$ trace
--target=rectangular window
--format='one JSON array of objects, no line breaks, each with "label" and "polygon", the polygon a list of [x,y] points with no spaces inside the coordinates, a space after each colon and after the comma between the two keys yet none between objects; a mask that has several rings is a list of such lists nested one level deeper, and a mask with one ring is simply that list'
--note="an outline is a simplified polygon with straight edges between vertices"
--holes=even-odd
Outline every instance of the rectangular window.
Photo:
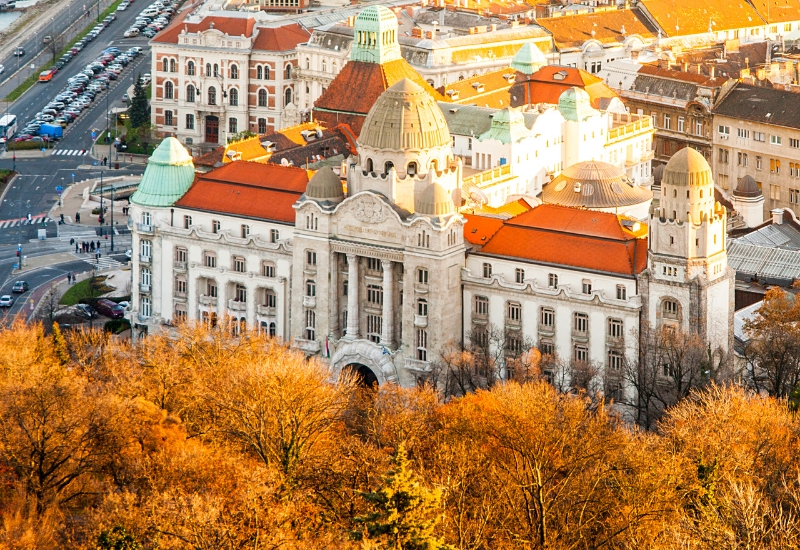
[{"label": "rectangular window", "polygon": [[189,130],[193,130],[195,126],[195,118],[193,114],[187,114],[186,117],[185,121],[186,129]]},{"label": "rectangular window", "polygon": [[573,331],[580,333],[586,333],[588,330],[588,315],[584,313],[573,313]]},{"label": "rectangular window", "polygon": [[490,263],[484,263],[482,264],[483,276],[485,278],[491,278],[492,276],[492,267]]},{"label": "rectangular window", "polygon": [[275,266],[273,262],[262,262],[262,268],[261,270],[262,276],[273,278],[275,277]]},{"label": "rectangular window", "polygon": [[761,142],[765,142],[765,134],[762,132],[758,132],[754,131],[753,133],[753,137],[754,141]]},{"label": "rectangular window", "polygon": [[380,343],[381,335],[382,323],[382,319],[380,315],[372,314],[367,314],[367,339],[374,343]]},{"label": "rectangular window", "polygon": [[664,114],[663,117],[664,125],[664,129],[671,129],[671,116],[668,114]]},{"label": "rectangular window", "polygon": [[241,226],[241,237],[244,238],[248,238],[250,233],[250,229],[249,225],[243,224]]},{"label": "rectangular window", "polygon": [[374,306],[379,306],[383,304],[383,288],[380,286],[371,284],[367,286],[367,302]]},{"label": "rectangular window", "polygon": [[241,273],[246,272],[246,261],[244,257],[238,256],[234,256],[233,261],[233,265],[234,271]]},{"label": "rectangular window", "polygon": [[588,280],[583,280],[582,285],[582,293],[585,294],[591,294],[592,290],[592,285],[590,281]]},{"label": "rectangular window", "polygon": [[279,230],[273,228],[270,232],[270,243],[274,243],[278,242],[280,238],[280,234]]},{"label": "rectangular window", "polygon": [[702,120],[695,120],[695,129],[694,134],[698,136],[703,136],[704,134],[704,124]]},{"label": "rectangular window", "polygon": [[623,321],[618,319],[608,319],[608,324],[607,328],[608,332],[608,336],[611,338],[618,339],[623,337],[623,332],[624,328]]},{"label": "rectangular window", "polygon": [[305,336],[307,340],[315,340],[315,324],[316,316],[314,310],[306,310],[305,315],[306,325]]},{"label": "rectangular window", "polygon": [[188,252],[187,248],[179,247],[175,249],[175,261],[182,262],[186,262],[188,257]]},{"label": "rectangular window", "polygon": [[718,152],[719,154],[719,162],[722,164],[728,164],[729,158],[729,151],[726,149],[720,148]]},{"label": "rectangular window", "polygon": [[588,362],[588,347],[581,345],[575,345],[573,349],[573,360],[576,362]]},{"label": "rectangular window", "polygon": [[616,288],[616,296],[618,300],[625,300],[627,299],[627,295],[626,288],[624,285],[617,285]]},{"label": "rectangular window", "polygon": [[208,281],[206,287],[207,295],[211,297],[217,297],[217,287],[215,282],[213,281]]},{"label": "rectangular window", "polygon": [[722,125],[718,125],[718,131],[720,135],[723,135],[728,136],[730,133],[730,127]]},{"label": "rectangular window", "polygon": [[419,268],[417,271],[418,276],[417,281],[419,284],[423,284],[427,285],[428,283],[428,270],[424,268]]},{"label": "rectangular window", "polygon": [[519,268],[515,269],[515,279],[516,283],[521,284],[524,282],[525,273],[523,269]]},{"label": "rectangular window", "polygon": [[381,271],[381,260],[377,258],[371,257],[367,257],[366,268],[369,271],[377,272]]},{"label": "rectangular window", "polygon": [[185,229],[189,229],[191,227],[192,223],[192,217],[188,215],[184,215],[184,227]]},{"label": "rectangular window", "polygon": [[554,345],[552,341],[548,340],[541,340],[538,347],[539,350],[542,355],[553,355],[554,351]]},{"label": "rectangular window", "polygon": [[205,252],[204,257],[203,264],[205,267],[216,268],[216,257],[215,253],[211,252]]},{"label": "rectangular window", "polygon": [[521,304],[516,302],[508,302],[507,307],[506,316],[509,321],[517,322],[517,323],[521,321]]},{"label": "rectangular window", "polygon": [[772,145],[776,145],[778,146],[782,145],[782,137],[777,135],[770,135],[770,142]]},{"label": "rectangular window", "polygon": [[749,129],[739,128],[738,127],[737,132],[739,138],[748,139],[749,137]]},{"label": "rectangular window", "polygon": [[234,134],[238,133],[238,122],[237,118],[233,117],[229,118],[229,132],[230,134]]},{"label": "rectangular window", "polygon": [[678,119],[678,131],[680,132],[684,132],[685,130],[685,121],[684,117],[679,116]]},{"label": "rectangular window", "polygon": [[488,297],[479,296],[475,296],[474,300],[475,306],[475,314],[479,316],[488,316],[489,302]]},{"label": "rectangular window", "polygon": [[758,170],[762,170],[763,168],[763,160],[761,156],[757,156],[755,157],[756,161],[756,169]]},{"label": "rectangular window", "polygon": [[417,315],[422,316],[427,316],[428,314],[428,305],[427,300],[421,299],[417,301]]},{"label": "rectangular window", "polygon": [[424,361],[428,361],[427,352],[427,331],[424,329],[416,329],[416,343],[417,351],[416,356],[417,360]]},{"label": "rectangular window", "polygon": [[316,285],[314,280],[307,280],[306,283],[306,294],[304,295],[311,297],[316,296]]},{"label": "rectangular window", "polygon": [[746,167],[748,166],[748,157],[746,153],[738,152],[737,163],[739,166]]},{"label": "rectangular window", "polygon": [[617,372],[621,371],[622,367],[623,357],[622,353],[616,350],[609,350],[607,358],[607,366],[610,371]]},{"label": "rectangular window", "polygon": [[166,110],[164,114],[164,124],[168,126],[172,126],[173,124],[173,112],[170,110]]},{"label": "rectangular window", "polygon": [[780,188],[778,185],[770,184],[770,199],[773,200],[780,200]]},{"label": "rectangular window", "polygon": [[236,301],[243,302],[247,302],[247,290],[245,286],[236,284],[234,296]]},{"label": "rectangular window", "polygon": [[267,290],[264,295],[264,306],[273,308],[277,306],[277,295],[272,290]]},{"label": "rectangular window", "polygon": [[555,274],[549,274],[548,277],[548,287],[552,289],[554,289],[558,287],[558,276]]},{"label": "rectangular window", "polygon": [[800,148],[800,139],[793,138],[789,138],[789,146],[792,148]]}]

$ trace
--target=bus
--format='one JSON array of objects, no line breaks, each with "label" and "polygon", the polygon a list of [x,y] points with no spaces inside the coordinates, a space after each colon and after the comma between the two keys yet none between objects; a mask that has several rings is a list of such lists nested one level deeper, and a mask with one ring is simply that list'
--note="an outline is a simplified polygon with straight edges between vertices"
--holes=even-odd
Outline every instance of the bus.
[{"label": "bus", "polygon": [[41,72],[39,76],[39,82],[49,82],[53,77],[53,71],[51,70],[48,70]]},{"label": "bus", "polygon": [[0,117],[0,143],[5,143],[9,139],[15,135],[17,131],[17,116],[8,114]]}]

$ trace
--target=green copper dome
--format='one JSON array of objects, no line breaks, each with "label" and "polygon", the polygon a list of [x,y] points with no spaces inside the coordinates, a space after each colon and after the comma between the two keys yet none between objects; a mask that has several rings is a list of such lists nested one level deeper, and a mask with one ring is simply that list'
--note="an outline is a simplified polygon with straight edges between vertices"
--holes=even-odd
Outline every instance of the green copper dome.
[{"label": "green copper dome", "polygon": [[520,112],[512,108],[505,108],[495,113],[493,117],[490,129],[479,136],[479,141],[483,141],[491,139],[497,140],[504,144],[516,143],[531,135],[530,130],[525,126],[524,117]]},{"label": "green copper dome", "polygon": [[558,108],[565,120],[572,121],[583,121],[593,116],[598,113],[592,108],[589,94],[584,90],[577,87],[572,87],[561,94],[559,98]]},{"label": "green copper dome", "polygon": [[392,11],[382,6],[369,6],[361,11],[357,16],[354,25],[354,40],[350,56],[351,60],[381,64],[402,58],[398,40],[398,19]]},{"label": "green copper dome", "polygon": [[547,64],[547,60],[542,52],[536,45],[531,42],[526,42],[515,55],[510,66],[519,72],[527,75],[531,75]]},{"label": "green copper dome", "polygon": [[142,206],[165,207],[173,205],[190,187],[194,179],[194,168],[191,156],[178,140],[173,137],[168,137],[162,141],[150,157],[145,171],[137,190],[131,197],[131,202]]}]

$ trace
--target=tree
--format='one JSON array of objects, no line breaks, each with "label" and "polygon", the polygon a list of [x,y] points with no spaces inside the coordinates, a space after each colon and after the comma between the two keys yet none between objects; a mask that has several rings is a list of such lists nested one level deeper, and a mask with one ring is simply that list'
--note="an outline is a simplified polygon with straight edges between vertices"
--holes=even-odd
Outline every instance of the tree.
[{"label": "tree", "polygon": [[150,121],[150,110],[146,94],[144,83],[140,73],[135,83],[133,95],[128,110],[130,117],[130,126],[135,129]]},{"label": "tree", "polygon": [[61,51],[63,44],[62,39],[60,35],[52,36],[46,47],[46,51],[50,54],[52,63],[55,63],[57,54]]},{"label": "tree", "polygon": [[374,512],[356,519],[357,523],[364,526],[364,530],[352,533],[357,540],[367,539],[380,541],[382,548],[401,550],[434,550],[451,548],[434,535],[434,529],[441,516],[441,491],[437,489],[432,491],[420,485],[411,467],[405,451],[405,447],[402,443],[396,451],[393,458],[393,467],[384,478],[382,487],[376,491],[362,494],[363,498],[374,505]]},{"label": "tree", "polygon": [[52,284],[40,301],[39,310],[39,316],[50,324],[54,322],[56,317],[63,311],[64,307],[60,302],[60,297],[57,284]]},{"label": "tree", "polygon": [[155,127],[148,119],[137,128],[135,134],[145,153],[148,151],[148,145],[152,142],[158,139]]},{"label": "tree", "polygon": [[142,547],[131,534],[126,531],[124,527],[120,526],[116,526],[110,530],[103,531],[98,538],[97,544],[98,550],[140,550]]}]

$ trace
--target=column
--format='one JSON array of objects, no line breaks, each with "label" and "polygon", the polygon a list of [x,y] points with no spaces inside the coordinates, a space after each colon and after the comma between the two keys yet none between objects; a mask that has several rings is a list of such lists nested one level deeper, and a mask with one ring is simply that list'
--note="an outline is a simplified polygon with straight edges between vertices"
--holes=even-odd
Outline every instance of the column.
[{"label": "column", "polygon": [[339,338],[339,320],[340,314],[338,294],[339,288],[339,274],[338,253],[332,251],[330,262],[330,276],[329,301],[330,305],[329,310],[330,334],[335,338]]},{"label": "column", "polygon": [[348,313],[346,332],[347,337],[354,338],[358,338],[359,313],[358,310],[358,290],[359,286],[358,271],[358,256],[354,254],[347,254],[348,266],[348,305],[347,309]]},{"label": "column", "polygon": [[392,345],[393,321],[393,297],[394,293],[393,270],[393,262],[386,260],[382,260],[383,278],[383,295],[382,318],[381,344],[390,349]]}]

